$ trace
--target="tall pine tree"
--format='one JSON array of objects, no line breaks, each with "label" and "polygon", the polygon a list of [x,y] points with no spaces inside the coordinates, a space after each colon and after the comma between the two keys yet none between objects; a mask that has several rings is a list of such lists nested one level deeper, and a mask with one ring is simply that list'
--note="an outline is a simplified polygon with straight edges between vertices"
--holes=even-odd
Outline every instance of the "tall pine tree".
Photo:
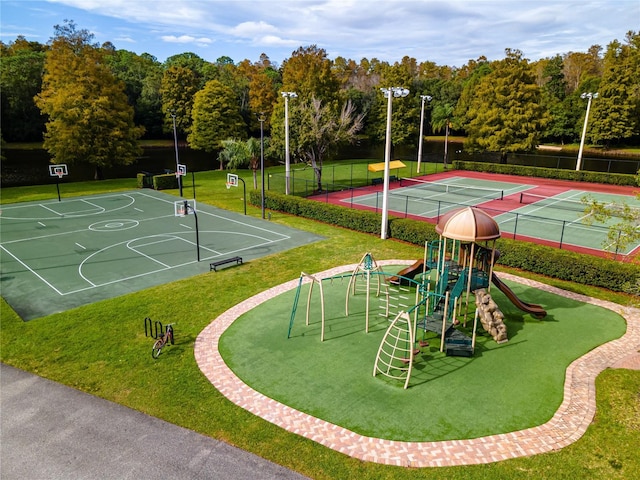
[{"label": "tall pine tree", "polygon": [[93,36],[86,30],[77,30],[74,22],[66,21],[64,25],[55,27],[55,34],[46,57],[42,91],[35,98],[36,104],[48,118],[44,140],[44,148],[50,153],[53,162],[70,164],[89,163],[96,167],[96,178],[101,178],[101,167],[130,164],[142,153],[137,141],[145,129],[134,125],[132,107],[128,104],[123,83],[115,79],[104,59],[104,53],[97,45],[92,44]]},{"label": "tall pine tree", "polygon": [[464,146],[473,151],[491,151],[500,153],[502,161],[506,161],[506,153],[532,151],[537,147],[543,128],[547,121],[541,103],[541,93],[527,60],[522,58],[522,53],[518,50],[506,49],[506,58],[493,64],[492,71],[481,79],[475,90],[466,114],[469,121],[466,127],[469,135]]},{"label": "tall pine tree", "polygon": [[247,136],[247,127],[240,114],[233,90],[217,80],[211,80],[205,84],[204,88],[196,93],[193,105],[192,114],[193,123],[187,139],[192,148],[209,152],[214,152],[222,147],[223,140],[231,139],[244,140]]},{"label": "tall pine tree", "polygon": [[588,126],[588,136],[591,141],[609,146],[640,135],[640,34],[633,32],[628,32],[626,45],[614,40],[609,46],[604,58],[604,69],[598,90],[599,98],[592,103],[593,113]]}]

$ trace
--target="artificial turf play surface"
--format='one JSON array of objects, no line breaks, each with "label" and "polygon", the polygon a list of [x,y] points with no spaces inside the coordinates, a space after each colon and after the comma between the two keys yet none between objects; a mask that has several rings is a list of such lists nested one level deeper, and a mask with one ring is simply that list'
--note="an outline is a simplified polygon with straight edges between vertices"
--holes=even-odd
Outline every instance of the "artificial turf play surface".
[{"label": "artificial turf play surface", "polygon": [[[510,341],[499,346],[479,326],[475,354],[472,358],[446,356],[439,352],[439,340],[431,337],[430,344],[417,357],[409,390],[404,390],[401,384],[372,374],[376,352],[388,323],[387,318],[371,314],[369,334],[364,332],[364,295],[351,300],[349,317],[344,316],[345,297],[348,280],[323,281],[326,326],[325,341],[320,342],[320,301],[316,290],[311,301],[310,326],[304,325],[308,285],[302,287],[291,338],[286,338],[296,289],[281,294],[240,316],[222,336],[219,347],[221,354],[234,373],[255,390],[291,407],[366,436],[404,441],[432,441],[473,438],[519,430],[539,425],[549,420],[562,402],[565,371],[571,362],[601,344],[621,336],[626,330],[624,319],[612,311],[511,282],[506,282],[521,299],[543,305],[549,314],[542,321],[518,310],[497,288],[490,292],[504,314]],[[385,271],[398,272],[399,267],[385,267]],[[373,312],[377,307],[375,298],[371,303]]]}]

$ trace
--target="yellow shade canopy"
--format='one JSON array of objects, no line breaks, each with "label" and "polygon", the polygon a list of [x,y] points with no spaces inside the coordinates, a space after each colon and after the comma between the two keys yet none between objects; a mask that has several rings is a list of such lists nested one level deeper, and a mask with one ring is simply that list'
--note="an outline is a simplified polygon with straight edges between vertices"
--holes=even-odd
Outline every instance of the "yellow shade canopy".
[{"label": "yellow shade canopy", "polygon": [[[382,163],[369,164],[368,166],[368,170],[372,172],[377,172],[384,171],[385,167],[385,162],[380,162]],[[402,162],[398,160],[394,160],[389,162],[389,168],[391,169],[395,169],[404,168],[406,165]]]}]

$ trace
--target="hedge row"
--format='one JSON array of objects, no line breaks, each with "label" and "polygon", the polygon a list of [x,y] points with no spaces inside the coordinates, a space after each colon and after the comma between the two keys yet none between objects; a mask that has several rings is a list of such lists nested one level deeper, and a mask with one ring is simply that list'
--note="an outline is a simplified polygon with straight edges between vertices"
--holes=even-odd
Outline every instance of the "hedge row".
[{"label": "hedge row", "polygon": [[[496,248],[500,251],[499,264],[567,281],[604,288],[619,292],[628,292],[629,288],[640,281],[640,266],[632,263],[622,263],[599,257],[578,253],[538,244],[501,238],[497,242]],[[381,215],[373,212],[353,209],[273,192],[265,192],[265,208],[328,223],[366,233],[375,234],[380,233]],[[422,246],[424,242],[439,239],[433,224],[423,221],[390,217],[388,233],[391,238]],[[251,204],[259,206],[261,201],[260,191],[251,191],[249,200]]]},{"label": "hedge row", "polygon": [[174,189],[178,188],[178,183],[176,175],[172,173],[168,174],[151,175],[142,173],[137,173],[137,184],[138,188],[152,188],[156,190],[170,189]]},{"label": "hedge row", "polygon": [[536,177],[554,179],[596,183],[629,186],[638,186],[636,175],[573,170],[516,165],[491,163],[464,161],[453,161],[453,169],[483,172]]}]

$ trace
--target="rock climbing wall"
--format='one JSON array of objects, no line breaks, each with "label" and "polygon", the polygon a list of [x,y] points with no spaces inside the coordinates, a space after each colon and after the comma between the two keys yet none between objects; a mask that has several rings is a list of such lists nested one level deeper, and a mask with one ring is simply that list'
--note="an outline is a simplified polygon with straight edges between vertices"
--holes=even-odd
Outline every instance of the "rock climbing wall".
[{"label": "rock climbing wall", "polygon": [[507,332],[507,328],[504,322],[504,315],[499,308],[486,289],[482,288],[474,292],[476,299],[475,303],[478,310],[479,318],[484,328],[493,338],[498,343],[503,343],[508,341]]}]

